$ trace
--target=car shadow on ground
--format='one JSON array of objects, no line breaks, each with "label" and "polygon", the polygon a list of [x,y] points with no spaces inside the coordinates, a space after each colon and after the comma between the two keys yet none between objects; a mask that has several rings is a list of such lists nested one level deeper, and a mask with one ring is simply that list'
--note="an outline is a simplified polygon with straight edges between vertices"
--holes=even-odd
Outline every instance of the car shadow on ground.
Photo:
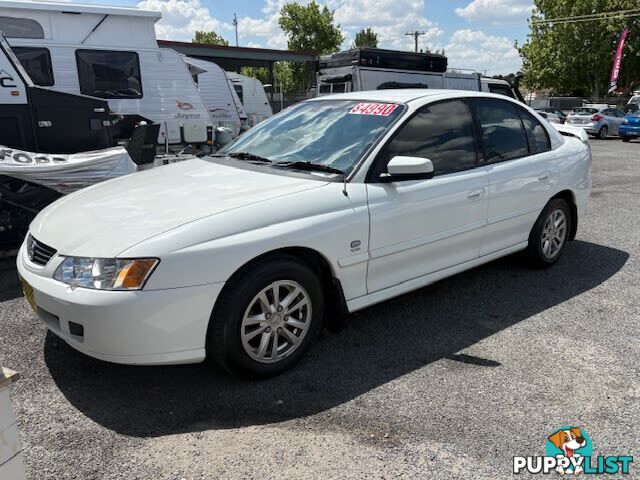
[{"label": "car shadow on ground", "polygon": [[507,257],[351,315],[346,329],[339,334],[324,333],[306,358],[291,371],[273,379],[261,381],[247,381],[229,376],[206,364],[166,367],[142,367],[122,366],[98,361],[78,353],[49,333],[44,347],[45,361],[56,384],[72,405],[90,418],[107,428],[123,434],[142,437],[279,422],[320,412],[348,401],[370,390],[437,360],[445,358],[472,364],[480,368],[500,368],[500,362],[458,353],[470,345],[599,285],[620,270],[628,259],[627,252],[576,240],[570,245],[562,259],[552,269],[536,270],[527,268],[519,255]]}]

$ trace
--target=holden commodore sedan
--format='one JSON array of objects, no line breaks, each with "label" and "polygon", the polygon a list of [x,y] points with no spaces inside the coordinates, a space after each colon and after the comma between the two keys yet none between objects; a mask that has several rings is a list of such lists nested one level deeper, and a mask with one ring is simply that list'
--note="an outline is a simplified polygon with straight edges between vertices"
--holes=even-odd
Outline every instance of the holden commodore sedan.
[{"label": "holden commodore sedan", "polygon": [[333,323],[343,315],[386,300],[514,252],[523,251],[533,264],[546,267],[556,263],[574,236],[590,192],[590,149],[581,139],[563,136],[532,110],[514,100],[495,94],[439,90],[390,90],[333,95],[302,102],[261,123],[213,156],[190,160],[101,183],[60,199],[37,215],[16,260],[26,297],[47,327],[74,348],[96,358],[124,364],[174,364],[200,362],[209,356],[231,372],[256,377],[275,375],[291,367],[308,350],[321,326]]}]

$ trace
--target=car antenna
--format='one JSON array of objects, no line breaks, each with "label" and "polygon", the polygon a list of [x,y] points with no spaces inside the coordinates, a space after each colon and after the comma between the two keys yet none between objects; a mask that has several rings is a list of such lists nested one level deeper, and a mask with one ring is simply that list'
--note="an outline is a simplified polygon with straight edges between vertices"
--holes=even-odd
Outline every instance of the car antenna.
[{"label": "car antenna", "polygon": [[343,175],[343,189],[342,193],[347,197],[348,197],[347,184],[347,175],[345,172]]}]

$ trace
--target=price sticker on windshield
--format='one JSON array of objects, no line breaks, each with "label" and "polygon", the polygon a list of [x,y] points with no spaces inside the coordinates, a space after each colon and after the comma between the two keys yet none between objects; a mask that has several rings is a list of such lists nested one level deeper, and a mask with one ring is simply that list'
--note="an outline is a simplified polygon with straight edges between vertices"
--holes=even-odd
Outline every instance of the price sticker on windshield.
[{"label": "price sticker on windshield", "polygon": [[381,103],[377,103],[363,102],[365,103],[360,103],[353,107],[349,112],[351,114],[367,115],[380,116],[389,116],[398,106],[397,104]]}]

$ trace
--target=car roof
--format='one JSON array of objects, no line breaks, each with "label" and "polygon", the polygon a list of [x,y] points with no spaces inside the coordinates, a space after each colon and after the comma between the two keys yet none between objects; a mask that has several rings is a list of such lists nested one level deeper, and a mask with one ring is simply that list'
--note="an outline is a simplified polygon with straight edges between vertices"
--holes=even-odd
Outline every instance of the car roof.
[{"label": "car roof", "polygon": [[376,102],[405,103],[427,99],[431,99],[467,97],[476,97],[499,98],[513,100],[503,95],[484,92],[462,90],[442,89],[391,89],[387,90],[376,90],[334,94],[317,97],[308,101],[337,100],[356,100]]}]

